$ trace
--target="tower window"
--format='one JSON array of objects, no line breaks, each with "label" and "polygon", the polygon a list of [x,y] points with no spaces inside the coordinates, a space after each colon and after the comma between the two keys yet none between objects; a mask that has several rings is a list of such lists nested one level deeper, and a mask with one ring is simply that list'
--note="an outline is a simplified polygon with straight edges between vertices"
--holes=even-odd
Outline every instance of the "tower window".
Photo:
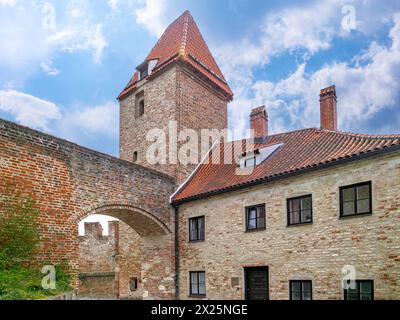
[{"label": "tower window", "polygon": [[137,291],[138,287],[138,279],[137,277],[134,277],[130,278],[130,291],[132,292]]},{"label": "tower window", "polygon": [[139,116],[145,115],[144,114],[144,99],[142,99],[139,103],[139,111],[138,109]]},{"label": "tower window", "polygon": [[135,164],[138,160],[138,153],[136,150],[133,154],[133,159],[132,159]]},{"label": "tower window", "polygon": [[136,117],[140,117],[144,115],[145,109],[145,101],[144,92],[142,91],[136,95]]}]

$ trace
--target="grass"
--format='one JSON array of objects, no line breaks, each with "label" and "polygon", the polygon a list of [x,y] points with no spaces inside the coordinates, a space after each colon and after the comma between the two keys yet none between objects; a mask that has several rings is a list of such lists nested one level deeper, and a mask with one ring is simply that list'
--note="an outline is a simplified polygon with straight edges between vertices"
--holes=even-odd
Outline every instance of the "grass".
[{"label": "grass", "polygon": [[61,269],[62,268],[56,267],[56,290],[44,290],[41,285],[44,275],[38,270],[22,268],[11,270],[0,270],[0,300],[35,300],[44,299],[67,292],[71,290],[70,283],[70,276]]}]

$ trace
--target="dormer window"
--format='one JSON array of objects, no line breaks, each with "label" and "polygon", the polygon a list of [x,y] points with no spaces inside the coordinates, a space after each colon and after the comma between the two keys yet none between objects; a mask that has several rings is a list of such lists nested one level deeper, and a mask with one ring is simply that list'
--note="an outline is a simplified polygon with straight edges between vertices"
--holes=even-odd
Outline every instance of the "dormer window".
[{"label": "dormer window", "polygon": [[248,168],[255,167],[257,162],[257,157],[254,155],[251,156],[247,158],[245,158],[244,163],[244,168]]},{"label": "dormer window", "polygon": [[283,144],[278,144],[276,145],[275,145],[263,148],[257,149],[253,151],[247,152],[241,155],[239,159],[240,164],[240,168],[243,169],[253,168],[262,163],[280,148]]},{"label": "dormer window", "polygon": [[139,79],[141,80],[145,79],[148,75],[148,67],[146,63],[145,65],[144,65],[139,68],[138,67],[139,75]]},{"label": "dormer window", "polygon": [[138,67],[137,68],[137,69],[139,73],[139,81],[144,79],[147,78],[148,75],[150,75],[157,64],[158,62],[158,60],[149,60],[151,61],[146,61]]}]

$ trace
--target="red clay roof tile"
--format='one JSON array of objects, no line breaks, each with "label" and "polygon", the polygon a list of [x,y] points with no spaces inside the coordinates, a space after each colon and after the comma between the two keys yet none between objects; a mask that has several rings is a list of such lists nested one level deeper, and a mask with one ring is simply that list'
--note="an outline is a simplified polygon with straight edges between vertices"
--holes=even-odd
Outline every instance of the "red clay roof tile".
[{"label": "red clay roof tile", "polygon": [[[239,165],[232,159],[232,164],[225,164],[221,159],[221,164],[201,164],[186,183],[182,186],[172,198],[173,203],[188,201],[217,193],[252,184],[258,181],[265,181],[274,178],[335,162],[343,159],[355,157],[367,153],[372,154],[384,149],[396,147],[400,151],[400,135],[363,135],[325,130],[312,128],[269,136],[265,143],[253,145],[257,149],[278,144],[284,144],[274,154],[261,164],[255,167],[253,173],[249,175],[239,175],[235,173]],[[218,144],[210,154],[209,158],[219,147],[219,151],[222,156],[224,148],[228,147],[238,157],[244,150],[235,150],[232,143]],[[243,146],[245,141],[239,142]]]},{"label": "red clay roof tile", "polygon": [[[210,51],[189,11],[185,11],[181,16],[168,26],[166,30],[144,61],[158,60],[151,76],[162,69],[172,61],[180,60],[185,62],[194,68],[224,92],[231,101],[233,94],[223,75]],[[117,99],[121,99],[135,89],[134,84],[131,80],[126,87],[121,93]],[[139,80],[136,77],[136,82]]]}]

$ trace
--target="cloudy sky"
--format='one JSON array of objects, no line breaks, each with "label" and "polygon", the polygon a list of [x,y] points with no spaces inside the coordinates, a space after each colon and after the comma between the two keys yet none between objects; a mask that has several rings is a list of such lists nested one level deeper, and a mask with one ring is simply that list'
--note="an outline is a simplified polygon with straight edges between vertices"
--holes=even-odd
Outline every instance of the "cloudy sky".
[{"label": "cloudy sky", "polygon": [[141,63],[167,25],[187,9],[191,11],[216,59],[235,93],[235,101],[229,105],[229,124],[231,128],[246,128],[251,107],[264,103],[269,109],[271,130],[275,133],[299,128],[319,126],[319,108],[318,95],[321,87],[336,84],[339,97],[339,130],[367,133],[400,133],[400,1],[346,0],[307,1],[219,0],[60,0],[54,1],[16,0],[0,0],[0,117],[65,138],[103,152],[118,156],[118,106],[115,99],[132,75],[135,67]]}]

